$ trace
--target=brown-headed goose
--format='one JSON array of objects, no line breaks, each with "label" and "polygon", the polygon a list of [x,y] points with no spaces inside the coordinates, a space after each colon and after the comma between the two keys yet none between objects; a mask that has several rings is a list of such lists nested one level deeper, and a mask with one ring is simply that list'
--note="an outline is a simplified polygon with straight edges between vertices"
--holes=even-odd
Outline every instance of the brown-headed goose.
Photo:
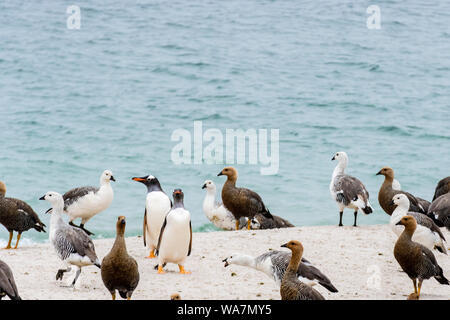
[{"label": "brown-headed goose", "polygon": [[11,249],[11,243],[14,231],[18,232],[16,243],[14,249],[17,249],[19,241],[23,232],[33,228],[39,232],[46,232],[44,228],[45,226],[31,207],[23,201],[18,199],[5,197],[6,191],[6,185],[0,181],[0,223],[3,224],[9,233],[9,240],[5,249]]},{"label": "brown-headed goose", "polygon": [[259,213],[268,218],[273,218],[269,210],[267,209],[260,196],[255,192],[246,188],[240,188],[236,187],[236,182],[238,177],[238,173],[236,169],[232,167],[225,167],[217,176],[226,175],[227,179],[222,189],[222,200],[225,207],[232,213],[236,220],[236,230],[239,230],[239,219],[243,217],[248,218],[247,225],[247,229],[251,229],[251,220],[255,215]]},{"label": "brown-headed goose", "polygon": [[288,248],[292,251],[291,259],[282,279],[280,288],[280,292],[282,300],[325,300],[325,298],[317,291],[310,286],[302,282],[298,278],[297,273],[302,256],[303,252],[303,247],[300,241],[292,240],[287,243],[280,246]]},{"label": "brown-headed goose", "polygon": [[442,268],[438,264],[433,252],[419,243],[412,241],[412,237],[416,229],[417,224],[415,218],[411,216],[405,216],[396,224],[404,226],[404,230],[395,243],[394,252],[394,256],[397,261],[403,270],[413,282],[414,288],[414,293],[417,297],[417,300],[420,296],[420,292],[423,280],[424,280],[434,277],[440,284],[449,285],[449,281],[444,276]]}]

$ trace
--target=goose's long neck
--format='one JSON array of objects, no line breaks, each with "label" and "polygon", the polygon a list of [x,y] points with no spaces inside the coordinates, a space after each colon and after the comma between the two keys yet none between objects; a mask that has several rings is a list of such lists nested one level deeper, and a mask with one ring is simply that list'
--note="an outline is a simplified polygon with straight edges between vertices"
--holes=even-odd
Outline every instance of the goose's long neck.
[{"label": "goose's long neck", "polygon": [[301,261],[302,256],[302,252],[298,250],[293,250],[292,253],[291,259],[289,263],[288,267],[286,271],[290,271],[289,272],[294,274],[295,275],[297,273],[298,267]]},{"label": "goose's long neck", "polygon": [[339,161],[335,168],[333,172],[333,178],[337,176],[337,175],[341,175],[345,173],[345,170],[347,166],[347,160],[343,159],[344,160]]},{"label": "goose's long neck", "polygon": [[111,251],[119,253],[122,253],[127,251],[126,249],[126,245],[124,237],[124,231],[118,229],[117,232],[116,238],[112,248]]},{"label": "goose's long neck", "polygon": [[214,188],[213,190],[207,189],[205,197],[203,203],[203,207],[205,211],[209,211],[213,209],[215,204],[215,195],[216,191]]},{"label": "goose's long neck", "polygon": [[396,207],[391,216],[391,218],[399,218],[404,216],[408,213],[409,209],[409,205],[407,206],[403,205],[405,204],[401,204]]},{"label": "goose's long neck", "polygon": [[235,261],[235,264],[249,267],[259,270],[254,257],[247,255],[241,255],[238,260]]}]

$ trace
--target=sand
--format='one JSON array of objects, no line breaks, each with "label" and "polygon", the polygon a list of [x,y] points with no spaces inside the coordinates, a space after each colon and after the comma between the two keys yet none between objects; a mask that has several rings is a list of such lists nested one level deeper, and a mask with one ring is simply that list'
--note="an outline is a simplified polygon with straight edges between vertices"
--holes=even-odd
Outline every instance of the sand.
[{"label": "sand", "polygon": [[[223,231],[193,234],[193,250],[184,267],[193,273],[189,275],[178,274],[178,266],[171,264],[166,265],[166,274],[160,275],[154,269],[157,260],[144,258],[148,254],[141,237],[128,237],[126,240],[128,251],[138,261],[140,273],[140,282],[133,295],[133,299],[169,299],[171,294],[179,293],[182,299],[251,299],[280,300],[279,290],[274,281],[263,273],[247,267],[232,265],[225,268],[222,259],[234,253],[258,255],[270,249],[288,250],[279,246],[292,239],[300,240],[305,247],[304,256],[329,277],[340,292],[333,294],[317,284],[315,288],[323,294],[326,299],[405,299],[413,290],[412,282],[400,268],[393,255],[393,249],[396,238],[388,225],[357,226],[347,226],[341,227],[333,226],[299,227],[284,229],[262,230]],[[62,266],[50,244],[25,244],[16,250],[0,250],[0,259],[6,262],[13,270],[19,292],[23,299],[111,299],[110,295],[102,283],[100,269],[94,266],[84,267],[75,288],[63,287],[73,278],[73,274],[65,276],[63,282],[55,280],[56,270]],[[440,285],[435,279],[425,280],[422,289],[421,299],[450,299],[450,286]],[[98,256],[102,259],[109,251],[112,246],[114,239],[93,240]],[[450,257],[434,251],[436,257],[446,276],[450,280]],[[445,237],[450,240],[450,232],[443,230]]]}]

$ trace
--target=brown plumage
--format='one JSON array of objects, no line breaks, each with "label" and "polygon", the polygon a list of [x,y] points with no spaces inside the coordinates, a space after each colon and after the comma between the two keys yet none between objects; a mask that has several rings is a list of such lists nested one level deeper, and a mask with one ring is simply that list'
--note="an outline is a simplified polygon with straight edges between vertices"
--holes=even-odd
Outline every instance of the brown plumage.
[{"label": "brown plumage", "polygon": [[125,221],[125,217],[120,216],[116,224],[116,237],[115,242],[110,252],[104,258],[101,265],[101,274],[103,282],[106,287],[111,294],[114,301],[115,299],[115,290],[119,291],[120,296],[125,299],[131,299],[132,294],[139,282],[139,275],[138,266],[136,260],[127,253],[124,235],[126,222]]},{"label": "brown plumage", "polygon": [[14,279],[12,271],[6,263],[0,260],[0,300],[6,295],[12,300],[21,300],[21,297],[19,296],[17,288]]},{"label": "brown plumage", "polygon": [[450,193],[450,176],[439,181],[437,186],[436,187],[433,199],[433,201],[435,200],[442,195],[449,193]]},{"label": "brown plumage", "polygon": [[285,228],[294,227],[294,225],[292,224],[287,220],[275,215],[271,215],[274,217],[272,218],[268,218],[261,214],[256,214],[254,218],[252,220],[252,229],[268,229],[281,228]]},{"label": "brown plumage", "polygon": [[310,286],[298,280],[297,271],[301,262],[303,251],[303,246],[299,241],[293,240],[281,246],[282,247],[287,247],[292,251],[292,255],[288,266],[281,281],[280,292],[282,300],[325,300],[323,296],[317,291]]},{"label": "brown plumage", "polygon": [[394,170],[389,167],[383,167],[376,175],[384,175],[385,179],[383,183],[380,188],[378,195],[378,201],[383,210],[389,215],[393,215],[392,214],[396,207],[392,202],[393,196],[400,193],[406,195],[410,202],[410,206],[409,211],[423,213],[427,212],[424,208],[420,201],[427,201],[422,199],[419,200],[411,194],[407,192],[399,190],[392,189],[392,183],[394,179]]},{"label": "brown plumage", "polygon": [[16,250],[22,233],[32,228],[33,228],[39,232],[46,232],[44,228],[45,224],[41,222],[38,216],[30,206],[23,201],[18,199],[5,197],[6,191],[6,185],[0,181],[0,223],[4,225],[9,232],[9,240],[5,249],[11,249],[11,243],[14,231],[18,232],[15,248]]},{"label": "brown plumage", "polygon": [[236,187],[236,182],[238,175],[237,170],[232,167],[225,167],[217,176],[226,175],[227,179],[222,189],[222,201],[225,207],[232,213],[236,220],[236,230],[239,230],[239,219],[242,217],[248,217],[247,228],[250,230],[251,220],[255,215],[259,213],[266,217],[273,219],[273,217],[269,211],[265,206],[260,196],[256,193],[249,189]]},{"label": "brown plumage", "polygon": [[[439,266],[435,257],[431,250],[420,244],[411,240],[417,226],[417,223],[414,217],[408,215],[403,217],[396,225],[404,225],[405,229],[399,237],[394,248],[394,256],[403,270],[410,278],[413,282],[414,288],[414,293],[417,294],[417,300],[420,296],[420,292],[423,280],[433,277],[441,284],[450,285],[449,281],[444,277],[442,268]],[[418,288],[416,283],[418,280]]]}]

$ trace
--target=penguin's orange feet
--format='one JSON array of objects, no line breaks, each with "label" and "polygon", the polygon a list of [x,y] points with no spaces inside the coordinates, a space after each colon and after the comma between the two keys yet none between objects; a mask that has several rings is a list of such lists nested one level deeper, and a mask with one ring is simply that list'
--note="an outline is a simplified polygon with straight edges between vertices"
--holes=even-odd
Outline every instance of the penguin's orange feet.
[{"label": "penguin's orange feet", "polygon": [[179,273],[184,274],[191,274],[191,273],[190,271],[186,271],[182,265],[178,265],[179,267],[179,271],[180,269]]},{"label": "penguin's orange feet", "polygon": [[158,274],[164,274],[165,273],[163,269],[162,265],[158,265]]},{"label": "penguin's orange feet", "polygon": [[149,259],[156,258],[156,255],[154,253],[154,249],[152,249],[149,254],[149,256],[145,257]]}]

